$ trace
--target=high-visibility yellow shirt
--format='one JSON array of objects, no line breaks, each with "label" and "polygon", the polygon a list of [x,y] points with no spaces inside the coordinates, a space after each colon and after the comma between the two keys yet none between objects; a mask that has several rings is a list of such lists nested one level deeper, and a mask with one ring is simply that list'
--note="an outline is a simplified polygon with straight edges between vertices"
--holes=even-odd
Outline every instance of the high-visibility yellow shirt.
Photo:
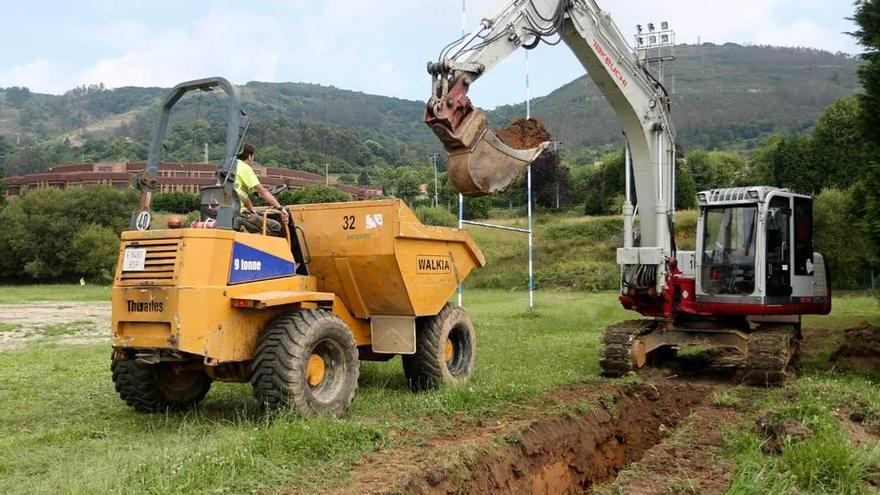
[{"label": "high-visibility yellow shirt", "polygon": [[235,188],[241,202],[241,212],[246,211],[245,205],[250,195],[256,186],[260,185],[260,181],[250,165],[239,159],[237,162]]}]

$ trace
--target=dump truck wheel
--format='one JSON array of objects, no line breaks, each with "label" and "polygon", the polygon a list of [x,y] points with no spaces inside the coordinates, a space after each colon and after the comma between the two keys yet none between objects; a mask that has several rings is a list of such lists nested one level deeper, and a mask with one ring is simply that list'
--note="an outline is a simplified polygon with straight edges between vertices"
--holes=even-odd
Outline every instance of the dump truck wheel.
[{"label": "dump truck wheel", "polygon": [[128,405],[139,412],[152,413],[186,409],[194,406],[204,398],[210,388],[212,381],[202,370],[189,368],[177,363],[142,364],[132,360],[121,360],[113,359],[111,367],[113,379],[117,393]]},{"label": "dump truck wheel", "polygon": [[256,351],[251,382],[256,399],[266,410],[281,410],[289,407],[305,415],[327,414],[336,417],[342,416],[350,407],[358,387],[359,367],[357,347],[351,331],[341,319],[329,312],[321,310],[302,310],[278,317],[271,322],[263,334]]},{"label": "dump truck wheel", "polygon": [[466,383],[472,374],[475,366],[476,348],[475,332],[470,318],[462,308],[456,305],[446,304],[438,315],[427,318],[423,318],[418,321],[416,340],[416,353],[412,355],[403,355],[404,372],[412,390],[416,392],[433,389],[443,385],[460,385]]}]

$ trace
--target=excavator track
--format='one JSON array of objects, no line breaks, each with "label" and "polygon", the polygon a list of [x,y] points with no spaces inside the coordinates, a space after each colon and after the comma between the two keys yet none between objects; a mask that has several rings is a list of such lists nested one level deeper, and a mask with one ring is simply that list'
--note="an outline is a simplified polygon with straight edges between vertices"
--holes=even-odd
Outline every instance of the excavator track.
[{"label": "excavator track", "polygon": [[602,359],[600,363],[603,375],[610,377],[621,377],[637,370],[633,357],[632,346],[638,337],[655,329],[656,322],[652,320],[631,320],[612,325],[606,328],[603,339]]},{"label": "excavator track", "polygon": [[783,383],[790,365],[795,363],[798,353],[797,329],[791,325],[763,325],[749,335],[745,370],[743,376],[743,382],[756,386],[777,386]]}]

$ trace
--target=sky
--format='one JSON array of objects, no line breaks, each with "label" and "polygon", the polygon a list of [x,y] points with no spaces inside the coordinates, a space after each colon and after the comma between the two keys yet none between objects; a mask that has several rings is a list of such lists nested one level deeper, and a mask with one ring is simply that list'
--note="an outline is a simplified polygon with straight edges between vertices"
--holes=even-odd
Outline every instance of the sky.
[{"label": "sky", "polygon": [[[430,80],[425,70],[426,61],[435,59],[443,46],[460,36],[462,28],[462,0],[217,0],[206,2],[171,0],[129,0],[29,1],[1,0],[5,43],[0,44],[0,87],[25,86],[36,92],[60,94],[78,85],[103,83],[106,87],[135,86],[171,86],[182,81],[216,75],[241,83],[253,80],[306,82],[414,100],[426,100],[430,94]],[[680,43],[706,42],[802,46],[856,54],[860,51],[854,40],[844,33],[855,29],[846,18],[853,14],[852,0],[652,0],[598,0],[601,7],[609,11],[624,34],[634,33],[636,24],[669,21]],[[486,108],[525,101],[526,60],[523,51],[516,53],[474,85],[470,94],[477,105]],[[553,47],[544,46],[529,53],[528,70],[532,96],[541,96],[585,73],[564,45]],[[464,0],[468,32],[499,7],[501,0]]]}]

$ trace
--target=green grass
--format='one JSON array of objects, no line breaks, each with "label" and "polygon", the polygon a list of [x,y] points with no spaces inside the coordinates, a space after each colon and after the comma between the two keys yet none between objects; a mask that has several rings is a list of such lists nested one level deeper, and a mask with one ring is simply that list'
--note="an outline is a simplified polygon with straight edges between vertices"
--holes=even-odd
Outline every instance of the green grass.
[{"label": "green grass", "polygon": [[523,400],[562,384],[585,380],[599,380],[597,353],[601,328],[627,316],[611,294],[538,294],[536,314],[526,313],[526,294],[495,291],[466,291],[464,300],[478,330],[478,372],[467,387],[417,395],[409,393],[398,358],[387,363],[367,363],[363,366],[358,395],[348,416],[344,420],[304,419],[290,415],[266,419],[257,414],[249,385],[216,383],[200,408],[187,414],[143,415],[131,411],[116,397],[109,373],[109,346],[69,347],[56,344],[36,345],[0,354],[0,493],[183,493],[273,491],[291,488],[306,490],[344,484],[350,465],[364,453],[416,441],[417,434],[452,431],[459,424],[451,418],[479,419],[503,413]]},{"label": "green grass", "polygon": [[845,292],[832,295],[832,303],[833,309],[831,314],[826,316],[808,316],[804,318],[804,326],[828,328],[851,328],[863,321],[876,325],[880,325],[880,300],[875,297],[866,297],[864,293],[854,292]]},{"label": "green grass", "polygon": [[0,322],[0,333],[7,332],[11,332],[17,329],[19,327],[18,326],[3,322]]},{"label": "green grass", "polygon": [[33,333],[39,334],[47,338],[73,335],[94,329],[95,323],[90,320],[82,320],[68,323],[64,323],[44,325],[36,328]]},{"label": "green grass", "polygon": [[[621,216],[597,217],[567,217],[556,215],[537,215],[534,222],[534,262],[535,286],[540,289],[580,291],[616,290],[619,285],[620,269],[616,262],[616,250],[622,243],[623,222]],[[470,288],[509,289],[526,289],[528,283],[527,260],[527,235],[479,227],[469,227],[472,235],[485,254],[490,268],[477,271],[468,278],[466,286]],[[677,242],[680,249],[693,249],[695,242],[696,214],[693,210],[677,213]],[[527,221],[523,218],[493,219],[493,223],[527,229]]]},{"label": "green grass", "polygon": [[[350,413],[342,420],[319,418],[304,419],[293,415],[266,418],[259,415],[248,384],[216,384],[198,410],[180,414],[146,415],[133,412],[117,398],[109,375],[109,345],[69,347],[51,341],[0,354],[0,493],[228,493],[331,489],[345,484],[351,465],[365,453],[424,442],[424,435],[456,432],[461,422],[497,417],[533,397],[565,383],[605,380],[598,377],[598,351],[601,331],[607,324],[634,316],[620,308],[613,293],[537,293],[537,311],[528,313],[526,293],[468,289],[463,299],[478,331],[478,362],[476,375],[467,387],[422,394],[409,393],[398,358],[386,363],[363,364],[359,391]],[[832,428],[813,449],[775,459],[755,453],[756,435],[749,430],[736,432],[730,454],[740,465],[734,487],[760,487],[784,475],[778,486],[799,488],[803,492],[864,486],[851,480],[868,472],[875,455],[849,447]],[[787,414],[806,416],[815,404],[824,405],[819,418],[839,405],[859,405],[870,422],[880,418],[880,398],[869,380],[849,375],[815,374],[796,382],[798,396],[812,401],[796,411],[781,390],[768,392],[760,404]],[[821,321],[829,325],[875,316],[877,300],[864,296],[843,297],[835,314]],[[548,408],[569,416],[596,408],[617,409],[610,397],[576,404],[547,403]],[[75,288],[17,288],[18,298],[67,299]],[[730,406],[746,401],[734,395],[719,395],[713,400]],[[100,291],[88,288],[74,297],[99,299]],[[810,466],[808,460],[826,459],[829,466]],[[832,439],[839,451],[823,450]],[[794,463],[804,470],[792,475]]]},{"label": "green grass", "polygon": [[5,304],[48,301],[70,301],[93,302],[109,302],[111,297],[111,287],[107,286],[87,285],[83,286],[70,284],[60,284],[58,285],[28,285],[0,286],[0,304]]},{"label": "green grass", "polygon": [[873,493],[867,481],[880,475],[880,444],[855,446],[835,415],[856,412],[865,416],[867,425],[872,428],[880,428],[880,394],[875,383],[858,377],[826,373],[801,378],[781,389],[757,393],[757,400],[749,407],[754,411],[771,411],[773,421],[793,420],[812,430],[812,438],[802,441],[785,438],[780,455],[766,454],[760,450],[763,440],[752,428],[734,435],[731,440],[731,455],[736,461],[739,468],[727,493],[735,495],[765,493],[784,494],[852,494]]}]

